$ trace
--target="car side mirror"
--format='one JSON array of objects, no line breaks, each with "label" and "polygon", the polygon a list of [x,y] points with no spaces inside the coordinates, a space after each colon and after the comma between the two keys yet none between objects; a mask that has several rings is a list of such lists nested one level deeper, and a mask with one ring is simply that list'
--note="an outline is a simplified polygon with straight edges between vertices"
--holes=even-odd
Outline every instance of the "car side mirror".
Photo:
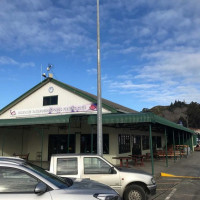
[{"label": "car side mirror", "polygon": [[36,186],[34,191],[36,195],[37,194],[42,194],[46,192],[47,190],[47,185],[41,182],[39,182]]}]

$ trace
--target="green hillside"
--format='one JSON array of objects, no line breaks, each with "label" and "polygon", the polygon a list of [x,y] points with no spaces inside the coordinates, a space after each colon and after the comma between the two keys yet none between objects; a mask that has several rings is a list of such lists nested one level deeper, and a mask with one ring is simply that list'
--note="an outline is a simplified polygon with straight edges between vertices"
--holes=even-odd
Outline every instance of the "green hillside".
[{"label": "green hillside", "polygon": [[150,109],[143,108],[142,112],[152,112],[156,114],[169,120],[179,124],[183,124],[183,126],[193,128],[200,128],[200,104],[196,102],[192,102],[189,104],[184,103],[186,102],[176,101],[175,102],[168,106],[156,106]]}]

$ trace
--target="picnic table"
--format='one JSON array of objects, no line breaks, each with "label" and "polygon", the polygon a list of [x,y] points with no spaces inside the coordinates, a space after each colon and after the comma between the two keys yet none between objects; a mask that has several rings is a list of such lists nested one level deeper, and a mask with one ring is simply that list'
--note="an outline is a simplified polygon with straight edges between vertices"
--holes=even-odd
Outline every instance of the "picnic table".
[{"label": "picnic table", "polygon": [[[168,151],[167,153],[167,157],[171,158],[175,156],[177,158],[178,157],[182,157],[186,155],[186,153],[179,151],[174,151],[176,152],[172,151]],[[166,158],[166,152],[162,150],[160,150],[156,152],[157,157],[158,159],[162,158]]]},{"label": "picnic table", "polygon": [[129,162],[127,161],[132,160],[132,158],[128,156],[126,157],[127,156],[123,157],[112,157],[112,159],[116,159],[120,160],[120,167],[123,167],[124,165],[123,161],[125,161],[125,163],[126,165],[124,166],[129,167]]},{"label": "picnic table", "polygon": [[143,161],[146,156],[144,155],[129,155],[132,159],[134,161],[134,165],[137,165],[144,166],[144,162]]}]

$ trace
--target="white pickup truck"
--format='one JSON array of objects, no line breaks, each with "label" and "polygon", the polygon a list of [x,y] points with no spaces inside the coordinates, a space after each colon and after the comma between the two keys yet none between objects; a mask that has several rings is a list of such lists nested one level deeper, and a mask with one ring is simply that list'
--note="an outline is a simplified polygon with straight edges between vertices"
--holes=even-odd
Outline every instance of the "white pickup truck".
[{"label": "white pickup truck", "polygon": [[97,155],[86,155],[80,154],[82,155],[72,154],[59,154],[57,155],[52,155],[50,163],[50,172],[57,175],[62,177],[81,178],[88,178],[99,182],[108,185],[118,192],[124,200],[131,200],[136,199],[147,200],[149,195],[152,195],[156,193],[156,183],[154,179],[150,174],[140,171],[128,168],[120,168],[114,166],[102,157]]}]

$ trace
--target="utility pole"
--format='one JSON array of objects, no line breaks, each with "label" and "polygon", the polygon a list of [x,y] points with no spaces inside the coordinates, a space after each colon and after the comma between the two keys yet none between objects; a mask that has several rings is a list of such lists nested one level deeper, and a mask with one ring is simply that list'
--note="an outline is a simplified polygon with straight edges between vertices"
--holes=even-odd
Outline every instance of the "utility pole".
[{"label": "utility pole", "polygon": [[101,156],[103,155],[103,143],[102,124],[102,107],[101,90],[101,73],[100,56],[100,33],[99,16],[99,0],[97,0],[97,154]]}]

